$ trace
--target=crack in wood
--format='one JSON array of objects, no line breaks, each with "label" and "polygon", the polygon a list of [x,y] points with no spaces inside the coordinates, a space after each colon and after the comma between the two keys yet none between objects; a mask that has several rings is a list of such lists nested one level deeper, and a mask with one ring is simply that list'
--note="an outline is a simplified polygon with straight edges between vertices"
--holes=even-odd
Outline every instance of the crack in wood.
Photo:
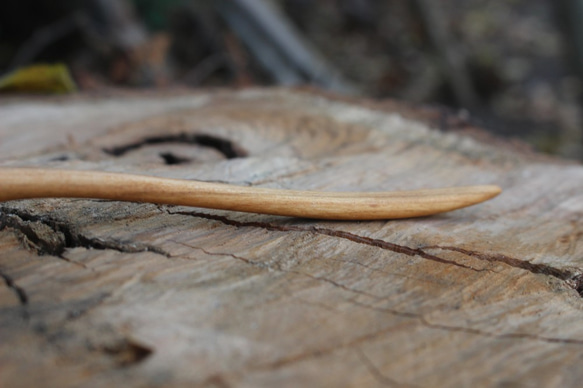
[{"label": "crack in wood", "polygon": [[23,320],[28,321],[30,317],[29,315],[28,308],[29,298],[27,292],[22,287],[18,286],[13,278],[7,274],[0,270],[0,276],[3,280],[8,289],[12,291],[17,298],[22,309],[22,316]]},{"label": "crack in wood", "polygon": [[[230,253],[214,252],[208,251],[207,249],[182,242],[177,241],[173,240],[169,240],[169,241],[182,246],[193,249],[199,250],[205,254],[211,256],[224,256],[231,257],[238,260],[250,265],[264,269],[271,269],[271,267],[263,263],[255,261],[245,258],[241,256]],[[176,256],[171,256],[172,258]]]},{"label": "crack in wood", "polygon": [[[418,321],[421,325],[431,328],[451,332],[460,332],[503,340],[507,339],[514,340],[518,340],[522,339],[539,341],[549,343],[579,346],[583,345],[583,340],[539,336],[525,333],[517,333],[497,334],[469,328],[434,324],[426,320],[426,318],[419,314],[404,312],[388,309],[382,309],[364,304],[359,304],[363,307],[372,309],[376,311],[387,313],[405,318],[414,319]],[[250,370],[254,371],[273,370],[314,358],[321,358],[342,349],[352,349],[358,347],[359,345],[375,341],[394,330],[392,325],[381,330],[359,336],[349,341],[336,345],[314,350],[307,351],[281,358],[273,362],[257,365],[245,370],[245,373]],[[352,299],[351,302],[357,302]]]},{"label": "crack in wood", "polygon": [[370,359],[362,350],[359,346],[355,347],[356,353],[363,364],[375,379],[379,383],[386,386],[397,387],[408,387],[410,388],[419,386],[410,384],[397,382],[397,381],[383,374],[380,370]]},{"label": "crack in wood", "polygon": [[130,278],[126,280],[120,285],[111,291],[100,293],[96,296],[91,298],[90,303],[84,302],[81,307],[77,307],[71,310],[67,314],[66,322],[77,320],[95,310],[101,306],[104,305],[107,300],[116,296],[120,294],[125,289],[133,284],[141,277],[141,273],[136,273]]},{"label": "crack in wood", "polygon": [[90,359],[95,355],[107,358],[108,370],[112,366],[119,369],[130,368],[145,361],[155,353],[155,348],[140,342],[129,335],[122,329],[118,329],[108,324],[92,325],[93,329],[97,334],[90,334],[79,331],[77,327],[67,325],[77,317],[67,317],[67,321],[50,323],[41,319],[32,326],[35,335],[46,343],[46,347],[52,348],[66,359],[73,355],[76,361],[79,356]]},{"label": "crack in wood", "polygon": [[181,242],[171,240],[171,242],[193,249],[202,251],[204,253],[210,256],[216,256],[231,257],[237,260],[243,261],[245,263],[262,269],[273,270],[278,272],[297,275],[309,278],[316,281],[330,284],[337,288],[356,294],[366,296],[378,300],[384,300],[384,297],[348,287],[331,279],[324,277],[311,275],[301,271],[289,270],[283,269],[278,263],[274,266],[242,257],[242,256],[224,252],[212,252],[204,248]]},{"label": "crack in wood", "polygon": [[[400,317],[418,320],[423,325],[430,328],[454,332],[461,332],[499,339],[528,339],[550,343],[576,345],[583,345],[583,340],[564,338],[548,337],[525,333],[508,333],[498,334],[466,327],[444,325],[429,322],[423,315],[391,309],[376,307],[350,299],[350,303],[366,308]],[[258,227],[269,230],[282,231],[317,231],[323,228],[304,228],[296,226],[287,226],[256,222],[238,222],[222,216],[193,212],[167,212],[171,214],[178,214],[198,217],[218,221],[231,226],[242,227]],[[508,256],[500,255],[487,258],[482,257],[483,260],[502,262],[514,267],[526,270],[530,272],[544,274],[556,277],[564,281],[574,281],[573,273],[544,265],[525,262],[517,259],[507,260]],[[298,271],[290,271],[277,268],[281,271],[306,276],[318,281],[322,281],[344,290],[376,299],[381,301],[385,298],[350,288],[332,280],[325,278],[311,275]],[[207,252],[210,254],[230,256],[256,266],[255,261],[228,253]],[[472,253],[461,248],[448,247],[461,253]],[[576,275],[576,281],[580,281],[580,275]],[[192,247],[196,249],[204,250],[198,247]],[[428,249],[437,247],[424,247]],[[440,247],[447,250],[447,247]]]},{"label": "crack in wood", "polygon": [[[342,344],[322,349],[314,350],[285,357],[268,364],[258,365],[252,368],[254,370],[270,370],[287,366],[296,363],[305,361],[312,358],[320,358],[341,349],[350,349],[371,341],[376,340],[380,337],[394,330],[392,326],[376,332],[369,333]],[[544,342],[579,346],[583,345],[583,340],[579,340],[544,337],[526,334],[514,333],[499,335],[472,329],[457,327],[451,327],[443,325],[434,325],[420,319],[420,323],[429,327],[446,331],[455,332],[462,332],[489,337],[496,339],[527,339],[540,341]]]},{"label": "crack in wood", "polygon": [[429,260],[452,265],[478,272],[491,271],[487,269],[477,269],[427,253],[427,249],[440,249],[458,252],[477,259],[490,262],[500,262],[515,268],[525,270],[534,274],[541,274],[551,276],[564,282],[568,287],[577,291],[579,295],[583,297],[583,272],[578,269],[561,269],[545,264],[538,264],[514,258],[501,254],[490,254],[449,246],[427,246],[420,248],[413,248],[392,243],[378,239],[374,239],[343,231],[313,226],[308,228],[295,225],[281,225],[259,222],[243,222],[232,220],[227,217],[198,212],[171,212],[167,209],[163,209],[169,214],[176,214],[201,218],[220,222],[229,226],[242,227],[254,227],[274,231],[289,231],[310,232],[344,239],[361,244],[372,246],[411,256],[418,256]]},{"label": "crack in wood", "polygon": [[477,329],[461,326],[456,326],[446,325],[429,322],[426,317],[420,314],[405,312],[389,308],[379,307],[372,306],[352,299],[350,302],[355,305],[371,310],[405,318],[417,319],[423,326],[434,329],[452,332],[460,332],[497,339],[527,339],[549,343],[565,344],[578,346],[583,345],[583,340],[566,338],[549,337],[525,333],[503,333],[499,334]]},{"label": "crack in wood", "polygon": [[[193,249],[202,251],[204,253],[210,256],[216,256],[231,257],[235,259],[258,268],[277,271],[282,273],[293,274],[309,278],[316,281],[330,284],[337,288],[359,295],[361,295],[378,300],[386,300],[383,296],[376,295],[359,290],[351,288],[331,279],[324,277],[311,275],[304,272],[284,269],[279,265],[272,266],[267,264],[242,257],[242,256],[224,252],[212,252],[202,247],[171,240],[171,242]],[[408,317],[416,318],[416,315],[409,315]]]},{"label": "crack in wood", "polygon": [[[346,349],[355,349],[357,353],[360,350],[359,345],[368,342],[393,330],[393,327],[389,327],[382,330],[360,336],[351,341],[346,342],[335,346],[300,353],[281,358],[272,362],[255,365],[236,371],[227,374],[221,375],[224,380],[230,377],[242,376],[247,375],[251,372],[272,371],[298,363],[327,356],[339,350]],[[415,385],[395,382],[394,386],[403,387],[415,387]],[[390,379],[379,379],[384,381],[387,386]],[[369,365],[364,365],[371,371]],[[210,380],[206,379],[205,383]],[[373,376],[378,380],[377,376]]]},{"label": "crack in wood", "polygon": [[[315,358],[322,358],[339,350],[346,349],[353,349],[369,342],[378,340],[382,336],[394,331],[394,326],[390,326],[383,329],[361,335],[348,341],[343,342],[339,344],[319,349],[307,351],[284,357],[269,363],[259,364],[242,371],[242,373],[246,373],[249,371],[261,371],[268,370],[270,371]],[[420,317],[416,314],[410,313],[404,313],[405,316],[409,316],[411,318]],[[420,324],[424,324],[421,320]]]},{"label": "crack in wood", "polygon": [[[416,320],[422,325],[429,328],[451,332],[460,332],[497,339],[527,339],[549,343],[554,343],[574,345],[583,345],[583,340],[564,338],[548,337],[525,333],[506,333],[498,334],[468,327],[444,325],[430,322],[421,314],[387,308],[380,308],[352,299],[346,299],[353,305],[402,318]],[[300,271],[286,270],[277,265],[275,270],[284,273],[289,273],[307,277],[311,279],[333,285],[335,287],[349,292],[354,294],[361,295],[380,301],[386,300],[385,297],[368,293],[348,287],[328,278],[311,275]],[[180,245],[201,251],[211,256],[218,256],[231,257],[250,265],[264,269],[274,269],[273,267],[241,256],[223,252],[211,252],[204,248],[175,241],[171,241]]]},{"label": "crack in wood", "polygon": [[104,304],[106,300],[110,298],[114,294],[111,292],[103,292],[91,297],[87,300],[84,300],[80,306],[75,306],[67,312],[66,318],[66,322],[72,322],[80,319]]},{"label": "crack in wood", "polygon": [[[498,334],[476,329],[460,326],[452,326],[433,323],[429,322],[423,315],[415,313],[396,310],[388,308],[380,308],[363,303],[352,299],[348,299],[349,302],[355,305],[375,311],[389,314],[403,318],[412,319],[416,320],[425,327],[452,332],[461,332],[498,339],[529,339],[549,343],[553,343],[575,345],[583,345],[583,340],[572,339],[541,336],[525,333],[508,333]],[[314,280],[324,282],[332,285],[340,289],[353,293],[366,296],[378,300],[386,300],[383,297],[350,288],[330,279],[311,275],[298,271],[284,270],[278,266],[277,270],[286,273],[290,273],[308,277]],[[207,254],[212,255],[232,257],[251,265],[258,266],[265,269],[273,269],[261,263],[229,253],[217,252],[211,252],[203,248],[176,242],[177,243],[195,249],[200,250]],[[271,366],[280,366],[287,363],[287,361],[276,364]],[[317,351],[318,354],[330,352]]]},{"label": "crack in wood", "polygon": [[502,254],[492,254],[475,251],[453,246],[443,246],[435,245],[424,247],[424,249],[435,249],[446,250],[461,253],[470,257],[489,262],[496,262],[503,263],[512,267],[522,269],[535,274],[541,274],[550,276],[565,282],[569,287],[575,289],[583,297],[583,274],[581,270],[577,269],[561,269],[545,264],[532,263],[528,261],[515,258]]},{"label": "crack in wood", "polygon": [[363,263],[362,263],[357,260],[349,260],[333,258],[328,257],[327,260],[346,264],[350,264],[359,267],[363,268],[369,271],[387,276],[397,277],[416,281],[417,282],[422,282],[436,285],[441,287],[445,283],[420,276],[413,276],[393,271],[387,271],[377,267]]},{"label": "crack in wood", "polygon": [[124,368],[138,364],[144,361],[154,353],[154,350],[148,346],[141,344],[136,341],[129,338],[125,338],[114,344],[97,349],[101,351],[112,358],[118,367]]},{"label": "crack in wood", "polygon": [[227,225],[237,227],[249,227],[260,228],[271,231],[290,232],[288,231],[313,233],[342,239],[361,244],[375,247],[410,256],[418,256],[425,259],[443,264],[452,265],[476,272],[490,271],[486,269],[478,269],[433,255],[427,253],[421,249],[391,243],[383,240],[366,237],[344,231],[313,226],[309,227],[303,227],[295,225],[279,225],[270,223],[258,222],[242,222],[233,220],[226,217],[212,214],[197,212],[171,212],[165,209],[166,212],[171,215],[180,215],[196,217],[220,222]]},{"label": "crack in wood", "polygon": [[[36,215],[17,209],[12,209],[1,206],[0,211],[0,231],[7,227],[14,229],[21,234],[26,245],[40,255],[52,255],[72,263],[63,256],[66,249],[78,247],[101,250],[113,250],[124,253],[133,253],[150,252],[168,257],[169,254],[160,248],[150,245],[132,242],[127,242],[115,240],[107,240],[95,237],[89,237],[84,235],[73,226],[61,221],[56,220],[45,215]],[[78,265],[83,264],[72,262]]]},{"label": "crack in wood", "polygon": [[279,265],[271,266],[267,264],[248,259],[241,256],[230,253],[220,252],[211,252],[204,248],[176,241],[171,241],[177,244],[193,249],[199,250],[208,255],[213,256],[224,256],[233,258],[244,262],[245,263],[262,269],[273,270],[284,273],[294,274],[306,277],[318,281],[327,283],[332,285],[335,287],[357,294],[362,295],[376,299],[383,300],[383,297],[348,287],[329,278],[311,275],[304,272],[292,270],[285,270]]},{"label": "crack in wood", "polygon": [[173,144],[171,143],[198,145],[215,149],[228,159],[245,157],[249,154],[239,146],[229,140],[206,134],[196,134],[181,133],[175,134],[146,137],[136,142],[110,148],[103,148],[102,151],[112,156],[119,157],[127,153],[148,145],[167,144]]},{"label": "crack in wood", "polygon": [[331,279],[324,277],[311,275],[304,272],[299,271],[287,270],[283,270],[283,272],[291,273],[307,277],[314,280],[327,283],[332,285],[337,288],[345,290],[349,292],[379,300],[384,300],[385,298],[381,296],[373,294],[363,291],[351,288]]},{"label": "crack in wood", "polygon": [[159,153],[159,155],[164,161],[166,165],[177,165],[189,163],[191,159],[177,155],[171,152],[163,152]]}]

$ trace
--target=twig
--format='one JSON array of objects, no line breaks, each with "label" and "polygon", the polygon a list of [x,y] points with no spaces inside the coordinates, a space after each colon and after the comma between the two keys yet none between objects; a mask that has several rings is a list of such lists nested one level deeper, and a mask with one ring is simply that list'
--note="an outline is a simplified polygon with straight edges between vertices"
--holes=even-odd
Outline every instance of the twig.
[{"label": "twig", "polygon": [[198,86],[214,73],[220,69],[227,67],[229,67],[230,58],[224,53],[219,52],[208,56],[200,62],[182,78],[182,82],[183,82],[191,86]]},{"label": "twig", "polygon": [[459,49],[452,43],[452,39],[449,35],[445,21],[445,17],[440,5],[433,1],[427,0],[415,0],[415,6],[422,20],[428,36],[439,58],[443,73],[453,92],[459,104],[466,108],[475,108],[479,103],[479,98],[473,87],[470,76],[464,62],[464,58]]},{"label": "twig", "polygon": [[264,0],[216,0],[214,4],[231,29],[235,31],[240,39],[244,41],[259,62],[271,75],[277,83],[285,85],[293,85],[311,83],[328,89],[346,93],[355,93],[356,89],[340,76],[338,71],[324,61],[302,36],[300,32],[274,7]]},{"label": "twig", "polygon": [[74,13],[53,23],[47,25],[35,31],[31,37],[22,44],[13,58],[8,68],[9,72],[10,71],[30,63],[43,51],[50,45],[58,41],[79,28],[81,18],[83,17],[81,13]]}]

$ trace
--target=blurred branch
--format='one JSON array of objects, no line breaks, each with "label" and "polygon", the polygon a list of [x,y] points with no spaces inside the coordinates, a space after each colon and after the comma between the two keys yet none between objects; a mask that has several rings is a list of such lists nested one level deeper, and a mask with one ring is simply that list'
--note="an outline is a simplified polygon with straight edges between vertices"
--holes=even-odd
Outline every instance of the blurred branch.
[{"label": "blurred branch", "polygon": [[215,5],[219,13],[230,27],[247,46],[259,62],[270,74],[277,83],[285,85],[294,85],[306,83],[311,83],[327,89],[345,93],[356,93],[355,88],[342,78],[337,70],[325,62],[286,18],[265,0],[215,0]]},{"label": "blurred branch", "polygon": [[49,46],[77,30],[81,30],[85,36],[91,40],[95,46],[107,50],[118,48],[123,50],[132,49],[141,45],[147,40],[147,34],[145,30],[137,20],[129,3],[125,0],[89,0],[82,11],[76,11],[55,22],[42,27],[33,32],[32,36],[23,43],[12,60],[8,69],[12,70],[30,63],[42,53]]},{"label": "blurred branch", "polygon": [[557,0],[553,2],[557,17],[557,24],[562,31],[568,48],[566,51],[570,61],[577,72],[579,77],[583,79],[583,22],[583,2],[576,0]]},{"label": "blurred branch", "polygon": [[451,88],[459,104],[464,107],[469,109],[474,108],[479,105],[479,98],[472,84],[462,51],[454,43],[454,39],[450,36],[447,26],[445,22],[446,18],[439,4],[433,1],[427,0],[414,0],[415,9],[423,23],[425,29],[429,39],[438,57],[442,68],[443,74]]},{"label": "blurred branch", "polygon": [[[555,12],[557,17],[557,25],[562,32],[564,39],[566,59],[570,64],[578,78],[579,86],[583,85],[583,2],[578,0],[557,0],[552,3],[555,8]],[[581,112],[582,106],[581,91],[577,97],[578,106],[568,102],[561,104],[561,116],[574,117],[570,120],[562,120],[567,122],[562,126],[561,141],[562,146],[560,152],[565,156],[583,159],[583,132]]]},{"label": "blurred branch", "polygon": [[19,67],[29,64],[44,51],[47,47],[68,35],[78,29],[80,24],[80,19],[84,16],[80,13],[76,12],[62,19],[47,25],[35,31],[30,38],[23,43],[18,50],[10,63],[7,71],[11,71]]},{"label": "blurred branch", "polygon": [[184,76],[182,77],[181,81],[191,86],[199,86],[202,82],[219,69],[229,66],[230,62],[230,58],[224,53],[217,53],[207,57],[204,59]]},{"label": "blurred branch", "polygon": [[89,0],[87,10],[93,26],[95,30],[96,37],[113,47],[126,50],[135,48],[145,43],[147,39],[147,34],[145,29],[137,19],[130,3],[126,0]]}]

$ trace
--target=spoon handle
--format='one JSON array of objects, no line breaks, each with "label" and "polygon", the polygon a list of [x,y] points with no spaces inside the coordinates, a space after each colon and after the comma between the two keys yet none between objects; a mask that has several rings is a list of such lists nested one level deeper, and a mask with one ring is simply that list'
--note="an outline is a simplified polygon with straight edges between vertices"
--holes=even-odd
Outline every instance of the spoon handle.
[{"label": "spoon handle", "polygon": [[61,197],[102,199],[188,206],[317,219],[354,220],[392,219],[425,216],[453,210],[480,203],[498,195],[502,191],[498,186],[490,185],[389,192],[335,192],[307,191],[261,188],[120,173],[32,168],[0,168],[0,201],[35,198]]}]

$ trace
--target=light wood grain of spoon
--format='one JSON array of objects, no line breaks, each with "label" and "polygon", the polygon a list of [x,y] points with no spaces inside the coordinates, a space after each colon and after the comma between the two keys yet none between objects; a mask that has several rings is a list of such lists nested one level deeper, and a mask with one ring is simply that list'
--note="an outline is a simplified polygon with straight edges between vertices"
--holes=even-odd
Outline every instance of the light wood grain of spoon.
[{"label": "light wood grain of spoon", "polygon": [[36,198],[87,198],[177,205],[317,219],[354,220],[394,219],[425,216],[449,211],[473,205],[490,199],[502,192],[498,186],[490,185],[445,188],[407,191],[377,192],[323,192],[260,188],[120,173],[30,168],[0,168],[0,201]]}]

